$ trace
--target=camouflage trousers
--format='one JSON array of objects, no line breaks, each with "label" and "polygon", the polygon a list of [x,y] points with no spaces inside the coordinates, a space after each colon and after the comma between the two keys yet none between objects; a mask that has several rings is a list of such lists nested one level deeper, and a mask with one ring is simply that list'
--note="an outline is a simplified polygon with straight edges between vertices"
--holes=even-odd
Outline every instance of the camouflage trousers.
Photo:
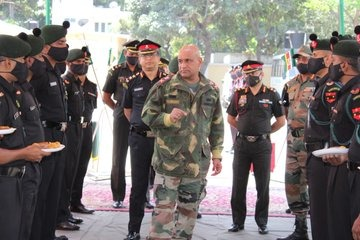
[{"label": "camouflage trousers", "polygon": [[202,199],[205,198],[206,193],[205,189],[206,179],[199,179],[175,177],[171,177],[156,173],[154,182],[155,186],[155,195],[156,201],[154,210],[152,214],[152,219],[148,239],[155,240],[160,240],[180,239],[187,240],[191,239],[197,216],[198,206]]},{"label": "camouflage trousers", "polygon": [[294,137],[289,133],[287,137],[287,153],[285,175],[285,187],[286,195],[289,207],[292,212],[297,215],[306,215],[309,209],[309,199],[307,183],[306,174],[306,169],[307,153],[305,149],[305,146],[303,137]]}]

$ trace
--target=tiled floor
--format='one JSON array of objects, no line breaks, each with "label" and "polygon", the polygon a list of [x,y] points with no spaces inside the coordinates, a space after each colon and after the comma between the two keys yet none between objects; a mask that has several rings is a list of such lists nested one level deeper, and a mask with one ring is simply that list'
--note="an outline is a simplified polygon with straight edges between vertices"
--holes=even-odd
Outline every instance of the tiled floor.
[{"label": "tiled floor", "polygon": [[[235,233],[230,233],[226,231],[232,224],[231,216],[213,215],[204,215],[203,218],[198,220],[195,227],[193,238],[193,240],[233,240],[237,239],[252,240],[274,240],[278,237],[288,236],[293,230],[294,219],[290,217],[288,218],[269,218],[268,226],[269,230],[269,234],[265,235],[260,235],[257,231],[257,227],[255,222],[253,216],[248,216],[245,225],[245,230]],[[98,211],[91,215],[77,214],[76,216],[84,219],[84,223],[80,224],[80,230],[72,232],[57,231],[57,235],[66,235],[72,240],[123,240],[127,233],[128,213],[126,212],[102,212]],[[141,233],[141,239],[145,239],[149,229],[151,213],[147,213],[144,218]]]}]

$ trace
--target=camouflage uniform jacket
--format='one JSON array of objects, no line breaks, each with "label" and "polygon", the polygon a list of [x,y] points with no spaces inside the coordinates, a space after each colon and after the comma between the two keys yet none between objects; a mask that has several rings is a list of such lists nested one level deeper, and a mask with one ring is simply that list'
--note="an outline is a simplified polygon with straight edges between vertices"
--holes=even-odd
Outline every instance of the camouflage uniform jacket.
[{"label": "camouflage uniform jacket", "polygon": [[285,84],[283,95],[283,99],[284,107],[288,107],[288,111],[287,122],[290,129],[304,129],[308,111],[309,104],[314,93],[315,89],[315,84],[312,78],[307,78],[303,83],[301,80],[300,74],[295,77]]},{"label": "camouflage uniform jacket", "polygon": [[[142,119],[152,130],[156,136],[152,165],[157,172],[165,175],[178,177],[201,178],[205,177],[208,171],[210,164],[211,153],[214,158],[221,158],[221,152],[223,147],[224,129],[224,125],[220,101],[220,94],[218,89],[215,84],[200,74],[199,88],[195,95],[192,94],[189,88],[178,73],[173,78],[167,77],[159,81],[150,91],[144,106],[142,114]],[[170,119],[170,114],[173,108],[179,108],[188,113],[180,122],[172,123]]]}]

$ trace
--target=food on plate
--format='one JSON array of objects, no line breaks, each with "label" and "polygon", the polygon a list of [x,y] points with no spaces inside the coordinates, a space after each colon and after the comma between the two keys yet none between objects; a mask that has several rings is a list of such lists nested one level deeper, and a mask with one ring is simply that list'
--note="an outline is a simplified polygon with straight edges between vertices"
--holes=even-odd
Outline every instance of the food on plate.
[{"label": "food on plate", "polygon": [[37,143],[43,148],[49,149],[52,148],[57,148],[61,147],[61,143],[58,141],[54,141],[56,142],[43,142]]}]

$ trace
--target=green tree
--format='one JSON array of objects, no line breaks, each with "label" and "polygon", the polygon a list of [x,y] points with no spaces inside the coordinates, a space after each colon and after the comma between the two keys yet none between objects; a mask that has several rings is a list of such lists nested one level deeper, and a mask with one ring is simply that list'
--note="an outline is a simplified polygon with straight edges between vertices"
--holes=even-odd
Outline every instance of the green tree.
[{"label": "green tree", "polygon": [[28,28],[29,26],[29,21],[33,20],[43,24],[45,16],[44,13],[44,5],[41,3],[44,1],[32,0],[10,0],[8,1],[0,1],[0,16],[2,20],[6,20],[8,22],[16,24],[23,27]]}]

